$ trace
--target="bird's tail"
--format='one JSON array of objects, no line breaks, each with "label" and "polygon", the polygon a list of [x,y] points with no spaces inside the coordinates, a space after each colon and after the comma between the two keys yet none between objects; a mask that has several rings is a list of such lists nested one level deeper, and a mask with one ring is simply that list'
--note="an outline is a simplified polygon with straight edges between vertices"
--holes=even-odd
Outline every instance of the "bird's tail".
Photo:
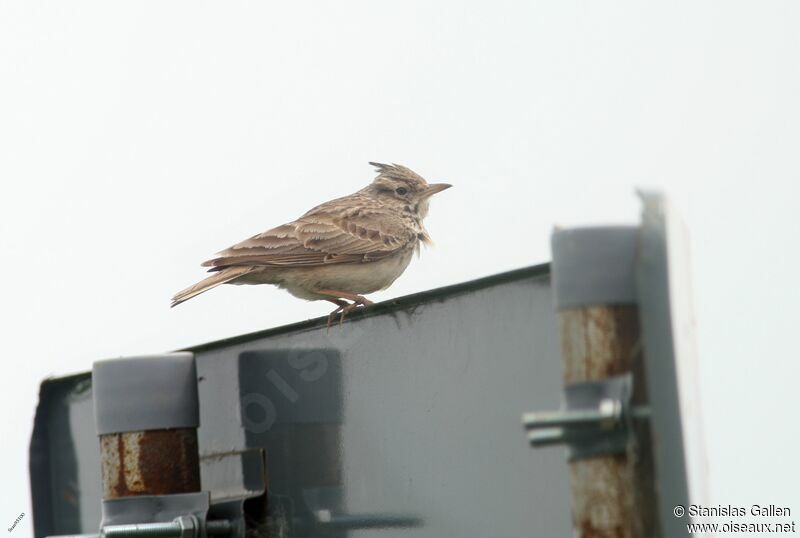
[{"label": "bird's tail", "polygon": [[183,290],[177,293],[172,299],[171,308],[204,292],[256,270],[251,266],[232,266],[226,268]]}]

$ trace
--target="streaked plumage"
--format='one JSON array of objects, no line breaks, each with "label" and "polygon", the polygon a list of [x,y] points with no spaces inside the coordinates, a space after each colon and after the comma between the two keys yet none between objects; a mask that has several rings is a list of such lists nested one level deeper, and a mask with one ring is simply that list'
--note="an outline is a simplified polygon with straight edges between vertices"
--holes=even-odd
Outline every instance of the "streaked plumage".
[{"label": "streaked plumage", "polygon": [[[286,289],[295,296],[309,300],[329,300],[340,307],[333,313],[344,313],[359,305],[370,304],[361,295],[389,287],[406,268],[413,254],[429,237],[423,225],[430,196],[451,186],[446,184],[429,184],[420,176],[404,166],[370,163],[377,168],[378,175],[370,185],[353,194],[318,205],[296,220],[256,235],[221,252],[214,258],[201,264],[216,274],[174,295],[172,307],[222,283],[243,284],[273,284]],[[343,299],[351,300],[354,304],[348,305]]]}]

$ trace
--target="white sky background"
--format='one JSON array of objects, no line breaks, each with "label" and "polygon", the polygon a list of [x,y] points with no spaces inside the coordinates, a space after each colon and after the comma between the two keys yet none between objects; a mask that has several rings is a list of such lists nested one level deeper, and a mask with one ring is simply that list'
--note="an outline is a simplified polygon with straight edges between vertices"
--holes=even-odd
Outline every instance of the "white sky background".
[{"label": "white sky background", "polygon": [[451,2],[222,3],[168,2],[96,2],[6,2],[0,5],[0,322],[5,373],[2,377],[3,439],[0,455],[0,529],[27,513],[14,533],[32,533],[26,456],[39,384],[43,377],[87,370],[96,359],[167,350],[327,314],[329,303],[306,303],[271,287],[222,287],[170,311],[170,295],[205,275],[198,264],[229,244],[296,217],[319,202],[357,190],[374,178],[368,160],[404,163],[431,180],[456,185],[434,199],[427,225],[438,246],[426,250],[391,289],[373,298],[385,299],[548,260],[551,226],[635,222],[640,211],[634,187],[659,187],[668,193],[686,221],[692,238],[693,274],[712,499],[715,503],[788,505],[800,517],[796,456],[800,430],[796,419],[798,364],[796,333],[799,270],[800,4],[793,2]]}]

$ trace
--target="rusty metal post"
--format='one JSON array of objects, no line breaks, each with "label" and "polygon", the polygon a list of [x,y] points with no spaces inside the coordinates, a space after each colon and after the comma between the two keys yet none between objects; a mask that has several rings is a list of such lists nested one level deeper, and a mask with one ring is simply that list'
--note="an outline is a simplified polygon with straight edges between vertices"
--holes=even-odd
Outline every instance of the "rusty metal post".
[{"label": "rusty metal post", "polygon": [[199,462],[196,430],[191,428],[177,428],[179,429],[112,433],[100,436],[100,444],[103,490],[103,499],[109,499],[140,495],[161,495],[177,493],[200,492]]},{"label": "rusty metal post", "polygon": [[[636,304],[634,269],[637,229],[632,227],[557,230],[553,235],[553,273],[557,306],[559,310],[564,385],[600,380],[630,372],[634,375],[632,404],[641,406],[647,403],[642,348],[640,341],[638,310]],[[571,460],[573,536],[581,538],[660,538],[653,475],[653,460],[648,421],[635,421],[633,431],[635,438],[625,453],[603,455]]]},{"label": "rusty metal post", "polygon": [[201,488],[197,437],[198,409],[196,378],[193,357],[189,352],[167,356],[130,358],[96,362],[93,368],[93,385],[96,421],[100,442],[103,495],[104,500],[146,495],[162,495],[199,492]]}]

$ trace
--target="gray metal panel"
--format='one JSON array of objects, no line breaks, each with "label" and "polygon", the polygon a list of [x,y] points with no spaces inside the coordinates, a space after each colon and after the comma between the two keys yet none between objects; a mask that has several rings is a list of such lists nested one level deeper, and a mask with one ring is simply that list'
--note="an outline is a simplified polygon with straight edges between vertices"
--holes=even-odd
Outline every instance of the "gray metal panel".
[{"label": "gray metal panel", "polygon": [[673,508],[678,504],[686,506],[692,503],[706,505],[705,453],[699,405],[700,401],[697,385],[699,375],[694,346],[694,333],[688,273],[688,245],[682,225],[661,194],[645,193],[642,197],[644,205],[636,266],[637,286],[649,398],[652,411],[651,426],[653,431],[660,518],[664,536],[685,536],[687,518],[675,518]]},{"label": "gray metal panel", "polygon": [[100,518],[100,465],[99,448],[95,431],[90,378],[88,373],[65,378],[45,381],[41,386],[39,404],[37,408],[30,448],[30,467],[31,491],[34,509],[34,524],[36,536],[82,532],[87,529],[96,531]]},{"label": "gray metal panel", "polygon": [[[264,476],[269,476],[270,505],[287,507],[298,536],[379,537],[405,536],[445,538],[471,536],[536,537],[550,538],[570,535],[568,472],[563,450],[532,451],[518,420],[522,411],[550,407],[560,396],[561,376],[555,316],[547,266],[538,266],[383,303],[327,332],[322,319],[195,347],[200,409],[199,440],[203,489],[210,490],[218,512],[236,513],[237,499],[262,493]],[[38,409],[37,422],[43,422],[32,444],[32,475],[46,482],[34,492],[37,535],[96,531],[99,520],[99,489],[75,481],[75,464],[66,465],[76,508],[97,506],[97,522],[56,514],[40,527],[38,514],[47,504],[62,505],[60,485],[52,483],[42,463],[62,469],[63,463],[45,441],[54,438],[55,419],[64,408],[91,424],[91,409],[60,394]],[[97,438],[83,428],[59,433],[59,454],[68,454],[99,473]],[[342,527],[374,524],[378,519],[391,523],[395,528],[348,530]],[[314,515],[327,515],[340,524],[324,528],[310,523]],[[265,475],[259,449],[266,450],[267,470]]]},{"label": "gray metal panel", "polygon": [[[310,519],[315,512],[328,510],[334,515],[391,514],[419,519],[421,527],[351,531],[345,536],[427,536],[439,538],[471,536],[554,537],[570,535],[568,472],[563,451],[530,451],[519,423],[520,411],[551,406],[560,397],[561,379],[556,324],[548,275],[542,269],[516,272],[513,278],[496,279],[397,301],[397,305],[384,305],[327,333],[324,324],[316,323],[290,332],[272,333],[194,348],[200,379],[201,425],[199,430],[204,486],[221,491],[235,490],[238,476],[214,472],[215,461],[231,452],[265,447],[271,494],[290,498],[298,520]],[[229,373],[239,368],[238,380]],[[313,529],[302,536],[318,536]],[[244,429],[245,439],[236,433]]]}]

